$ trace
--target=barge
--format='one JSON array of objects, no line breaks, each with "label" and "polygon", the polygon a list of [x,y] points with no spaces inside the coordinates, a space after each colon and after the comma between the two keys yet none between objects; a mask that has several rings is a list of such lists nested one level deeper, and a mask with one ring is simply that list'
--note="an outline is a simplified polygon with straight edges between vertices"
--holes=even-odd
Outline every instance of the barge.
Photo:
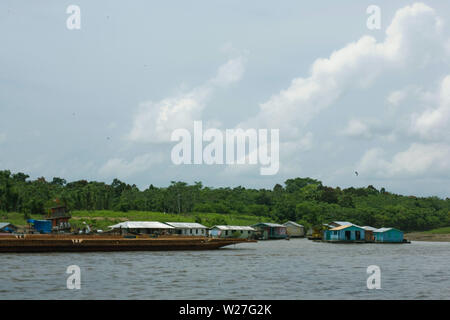
[{"label": "barge", "polygon": [[18,253],[22,252],[26,253],[39,252],[99,252],[122,251],[163,251],[186,250],[212,250],[239,243],[245,243],[256,242],[255,240],[239,239],[225,239],[202,237],[158,236],[160,237],[139,236],[135,237],[91,235],[37,235],[28,234],[24,235],[20,235],[0,236],[0,253]]}]

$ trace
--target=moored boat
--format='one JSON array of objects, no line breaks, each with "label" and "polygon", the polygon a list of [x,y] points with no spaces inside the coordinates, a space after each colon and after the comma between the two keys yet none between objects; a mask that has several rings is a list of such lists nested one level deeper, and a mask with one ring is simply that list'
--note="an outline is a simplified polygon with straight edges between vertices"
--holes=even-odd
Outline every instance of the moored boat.
[{"label": "moored boat", "polygon": [[162,251],[185,250],[212,250],[234,244],[249,242],[256,242],[255,240],[239,239],[225,239],[202,237],[159,236],[159,237],[140,236],[131,238],[122,236],[80,235],[13,235],[0,237],[0,252],[84,252],[107,251]]}]

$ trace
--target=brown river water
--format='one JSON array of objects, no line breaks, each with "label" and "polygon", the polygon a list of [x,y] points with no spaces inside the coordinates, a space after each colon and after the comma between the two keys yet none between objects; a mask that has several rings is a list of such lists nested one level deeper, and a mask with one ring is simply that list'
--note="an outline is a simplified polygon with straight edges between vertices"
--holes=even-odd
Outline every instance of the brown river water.
[{"label": "brown river water", "polygon": [[[334,244],[314,242],[306,239],[292,239],[233,245],[219,250],[207,251],[72,253],[12,254],[0,254],[0,299],[220,299],[450,299],[450,242],[413,242],[409,244]],[[79,265],[81,273],[81,289],[67,289],[67,268],[71,265]],[[381,289],[367,289],[367,283],[367,267],[371,265],[379,266],[381,273]]]}]

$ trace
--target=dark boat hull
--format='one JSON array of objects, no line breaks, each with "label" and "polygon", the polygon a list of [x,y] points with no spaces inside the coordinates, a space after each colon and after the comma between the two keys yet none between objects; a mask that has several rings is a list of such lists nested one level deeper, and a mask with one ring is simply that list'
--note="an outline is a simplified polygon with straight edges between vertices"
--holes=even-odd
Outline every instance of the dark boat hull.
[{"label": "dark boat hull", "polygon": [[122,251],[163,251],[186,250],[214,250],[226,246],[246,242],[254,242],[256,241],[241,239],[221,239],[193,237],[192,238],[184,237],[183,238],[177,237],[141,238],[131,239],[120,237],[103,237],[99,236],[95,237],[65,236],[28,236],[24,238],[7,237],[9,238],[0,237],[0,252],[4,252],[16,253],[23,252],[27,253],[38,252],[99,252]]}]

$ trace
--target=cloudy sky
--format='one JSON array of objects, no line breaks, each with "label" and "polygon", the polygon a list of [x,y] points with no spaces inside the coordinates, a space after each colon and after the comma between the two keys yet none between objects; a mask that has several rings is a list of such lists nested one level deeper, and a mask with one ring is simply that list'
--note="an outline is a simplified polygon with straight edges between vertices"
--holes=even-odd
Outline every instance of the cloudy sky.
[{"label": "cloudy sky", "polygon": [[[244,1],[134,1],[132,6],[123,1],[45,1],[3,0],[0,5],[0,168],[29,173],[32,178],[60,176],[70,180],[85,179],[109,182],[115,177],[144,188],[151,184],[165,186],[173,180],[200,181],[209,186],[239,186],[269,188],[291,177],[314,177],[328,185],[345,187],[374,185],[402,194],[450,196],[450,3],[446,1],[413,2],[409,1]],[[275,176],[260,176],[259,165],[232,166],[220,165],[173,165],[170,152],[176,143],[169,140],[173,131],[180,128],[191,130],[194,120],[202,120],[204,127],[222,130],[237,128],[280,129],[280,170]],[[66,25],[68,5],[78,5],[81,10],[81,30],[69,30]],[[373,4],[381,8],[381,26],[380,30],[367,28],[367,7]]]}]

